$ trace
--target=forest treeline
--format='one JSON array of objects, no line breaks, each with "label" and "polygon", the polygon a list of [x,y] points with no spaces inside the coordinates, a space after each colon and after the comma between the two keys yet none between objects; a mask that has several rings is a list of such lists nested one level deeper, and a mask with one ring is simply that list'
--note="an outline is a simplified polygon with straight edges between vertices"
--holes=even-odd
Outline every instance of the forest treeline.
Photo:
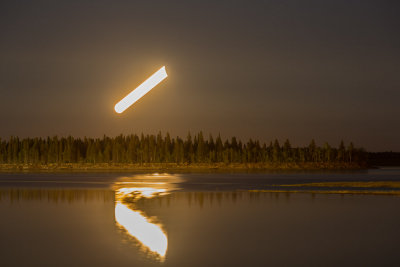
[{"label": "forest treeline", "polygon": [[12,137],[7,140],[0,140],[0,164],[43,164],[88,163],[133,163],[137,164],[152,163],[172,163],[181,164],[212,163],[223,163],[228,164],[239,163],[243,164],[250,163],[325,163],[352,163],[362,165],[366,164],[367,154],[363,149],[354,147],[353,142],[346,145],[341,141],[337,148],[326,143],[322,146],[317,146],[313,139],[307,147],[293,147],[288,139],[282,145],[276,140],[269,143],[262,143],[251,139],[244,143],[235,137],[223,140],[219,135],[215,138],[211,135],[204,139],[203,132],[194,135],[188,134],[186,138],[177,137],[173,138],[168,134],[164,135],[160,133],[156,135],[120,135],[112,138],[105,136],[98,138],[51,137],[43,138],[24,138]]}]

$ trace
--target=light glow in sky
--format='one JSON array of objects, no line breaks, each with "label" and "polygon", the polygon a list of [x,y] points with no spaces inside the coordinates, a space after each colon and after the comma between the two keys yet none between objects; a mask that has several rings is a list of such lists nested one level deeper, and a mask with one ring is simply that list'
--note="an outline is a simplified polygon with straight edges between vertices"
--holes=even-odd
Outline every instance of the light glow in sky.
[{"label": "light glow in sky", "polygon": [[137,101],[157,85],[162,81],[168,76],[165,69],[165,66],[161,68],[135,89],[115,105],[115,110],[117,113],[121,113],[124,111]]}]

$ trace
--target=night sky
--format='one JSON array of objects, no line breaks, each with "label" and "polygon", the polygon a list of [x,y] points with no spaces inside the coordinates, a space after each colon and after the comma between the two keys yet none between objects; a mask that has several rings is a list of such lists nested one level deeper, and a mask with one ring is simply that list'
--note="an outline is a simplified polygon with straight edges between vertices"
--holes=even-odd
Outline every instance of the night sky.
[{"label": "night sky", "polygon": [[[372,151],[400,150],[400,4],[396,1],[337,0],[293,1],[276,0],[266,1],[170,1],[5,1],[0,3],[0,137],[8,138],[12,135],[27,137],[60,135],[100,137],[104,134],[112,136],[120,134],[169,132],[173,135],[186,136],[188,131],[195,132],[202,130],[206,136],[220,133],[224,137],[255,138],[264,141],[290,139],[293,145],[307,145],[313,137],[319,145],[327,142],[336,147],[342,139]],[[113,106],[123,97],[164,64],[169,77],[123,114],[116,114]]]}]

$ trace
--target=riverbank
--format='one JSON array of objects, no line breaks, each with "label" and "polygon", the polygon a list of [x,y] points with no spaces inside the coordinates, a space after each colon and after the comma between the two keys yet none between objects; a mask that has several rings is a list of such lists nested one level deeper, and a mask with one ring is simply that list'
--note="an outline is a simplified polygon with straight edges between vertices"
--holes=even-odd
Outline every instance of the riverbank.
[{"label": "riverbank", "polygon": [[393,195],[400,196],[400,181],[360,181],[356,182],[352,181],[349,182],[345,181],[341,181],[339,182],[316,182],[296,184],[278,184],[274,185],[275,189],[249,190],[249,192],[279,193],[299,193],[322,194],[357,194],[380,195]]},{"label": "riverbank", "polygon": [[0,164],[0,171],[7,172],[19,172],[42,171],[48,172],[59,171],[108,171],[112,172],[129,171],[162,172],[172,172],[176,171],[181,172],[249,172],[253,171],[257,172],[286,170],[284,171],[319,170],[357,170],[366,169],[366,166],[362,166],[358,164],[346,163],[282,163],[266,164],[262,163],[232,164],[215,163],[211,164],[187,164],[165,163],[130,164],[110,163],[101,163],[97,164],[87,163],[70,163],[66,164]]}]

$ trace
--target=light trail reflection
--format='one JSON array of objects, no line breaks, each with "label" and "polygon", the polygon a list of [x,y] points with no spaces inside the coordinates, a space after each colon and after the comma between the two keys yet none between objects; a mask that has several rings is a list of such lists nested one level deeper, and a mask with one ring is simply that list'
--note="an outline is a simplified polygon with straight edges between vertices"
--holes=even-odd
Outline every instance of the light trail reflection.
[{"label": "light trail reflection", "polygon": [[126,233],[136,239],[145,249],[148,253],[154,255],[158,259],[163,261],[166,255],[168,244],[168,240],[166,232],[163,229],[162,225],[154,223],[154,221],[149,219],[144,212],[138,209],[135,204],[140,198],[151,198],[162,195],[168,194],[169,191],[176,189],[175,182],[179,180],[179,177],[172,175],[161,175],[163,176],[157,175],[151,176],[141,176],[129,178],[127,177],[121,178],[115,185],[115,220],[117,224],[127,231]]},{"label": "light trail reflection", "polygon": [[139,241],[151,251],[157,253],[160,257],[164,257],[166,253],[168,244],[167,236],[166,235],[161,228],[161,227],[148,221],[148,219],[139,212],[131,209],[127,206],[121,203],[116,203],[115,210],[115,218],[117,222],[126,229],[128,233]]}]

